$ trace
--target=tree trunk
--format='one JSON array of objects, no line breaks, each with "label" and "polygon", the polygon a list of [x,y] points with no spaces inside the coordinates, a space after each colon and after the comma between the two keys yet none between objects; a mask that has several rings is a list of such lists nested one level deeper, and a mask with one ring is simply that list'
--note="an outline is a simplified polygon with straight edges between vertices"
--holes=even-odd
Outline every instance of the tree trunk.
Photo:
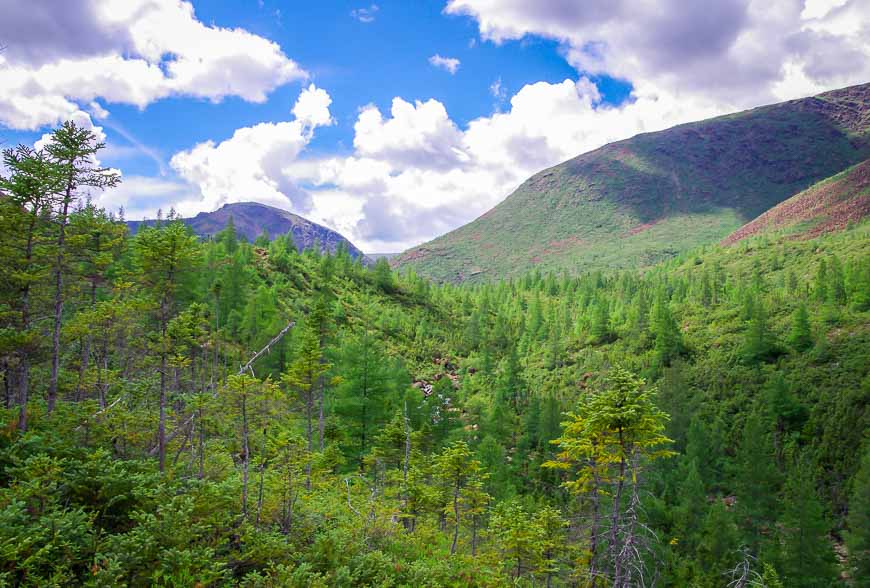
[{"label": "tree trunk", "polygon": [[63,307],[63,275],[65,239],[65,233],[67,222],[69,205],[72,197],[72,178],[70,178],[67,185],[65,197],[63,201],[57,244],[57,251],[55,273],[55,286],[54,319],[52,339],[52,357],[50,378],[47,397],[47,410],[50,415],[53,411],[56,403],[58,384],[60,348],[60,336]]},{"label": "tree trunk", "polygon": [[600,497],[601,481],[598,473],[596,460],[593,457],[589,462],[593,472],[592,505],[592,522],[590,528],[589,544],[590,554],[589,566],[590,588],[596,588],[597,584],[597,577],[599,572],[597,564],[597,558],[598,542],[601,525],[600,502]]},{"label": "tree trunk", "polygon": [[[84,339],[82,346],[82,354],[78,381],[76,389],[76,399],[80,401],[82,384],[89,365],[91,342],[92,337],[89,331]],[[95,277],[91,280],[90,303],[90,308],[94,309],[96,302],[97,281]]]},{"label": "tree trunk", "polygon": [[248,423],[246,405],[246,393],[244,390],[242,394],[241,405],[243,432],[243,476],[242,499],[242,509],[243,517],[247,518],[248,489],[249,467],[249,454]]},{"label": "tree trunk", "polygon": [[201,405],[198,410],[199,429],[198,450],[198,479],[204,479],[204,443],[205,435],[203,415],[203,410]]},{"label": "tree trunk", "polygon": [[166,374],[167,364],[166,341],[167,322],[166,309],[166,296],[164,295],[161,305],[161,344],[160,383],[159,409],[158,438],[159,471],[163,473],[165,465],[166,439]]},{"label": "tree trunk", "polygon": [[[318,439],[319,451],[323,453],[324,447],[325,418],[324,414],[325,394],[325,378],[322,367],[321,368],[318,378]],[[321,356],[320,361],[321,365],[325,363],[325,359],[322,355],[323,351],[322,341],[321,344]]]},{"label": "tree trunk", "polygon": [[460,517],[458,501],[459,493],[458,483],[455,487],[453,495],[453,506],[455,527],[450,551],[451,555],[455,554],[457,546],[460,523]]},{"label": "tree trunk", "polygon": [[261,462],[259,475],[258,490],[257,512],[256,517],[255,524],[259,525],[264,497],[264,480],[266,465],[265,455],[266,453],[267,427],[263,427],[263,433],[261,455]]},{"label": "tree trunk", "polygon": [[4,395],[4,408],[8,409],[12,407],[13,402],[12,397],[12,391],[11,372],[8,365],[8,361],[5,357],[2,361],[3,367]]},{"label": "tree trunk", "polygon": [[26,356],[26,354],[22,354],[19,366],[19,408],[18,429],[22,432],[26,432],[28,424],[27,419],[27,413],[29,374],[29,360]]},{"label": "tree trunk", "polygon": [[[30,369],[28,348],[20,350],[18,385],[19,387],[18,393],[19,410],[18,427],[19,431],[23,432],[27,431],[27,407],[29,391],[29,381]],[[30,328],[30,282],[26,282],[21,291],[21,320],[22,332],[26,335]],[[34,234],[38,212],[35,207],[30,219],[25,250],[25,268],[30,271],[33,258],[34,240]]]},{"label": "tree trunk", "polygon": [[313,414],[314,392],[315,382],[311,379],[313,366],[309,366],[308,381],[306,399],[307,450],[308,454],[306,460],[306,490],[311,491],[311,473],[313,445]]},{"label": "tree trunk", "polygon": [[610,534],[608,548],[608,559],[614,563],[613,576],[614,586],[621,586],[622,574],[619,555],[620,550],[619,541],[619,530],[621,518],[621,502],[625,479],[626,465],[624,446],[623,433],[621,427],[619,430],[619,443],[623,451],[620,457],[619,470],[616,487],[613,498]]}]

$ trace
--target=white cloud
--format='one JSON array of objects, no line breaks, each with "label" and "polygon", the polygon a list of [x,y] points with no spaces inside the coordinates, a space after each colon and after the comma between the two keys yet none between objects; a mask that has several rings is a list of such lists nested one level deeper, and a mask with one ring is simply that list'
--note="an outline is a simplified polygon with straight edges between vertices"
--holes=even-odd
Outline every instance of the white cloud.
[{"label": "white cloud", "polygon": [[[605,104],[595,84],[581,74],[579,81],[539,82],[521,87],[499,111],[461,126],[452,121],[445,105],[434,99],[412,102],[396,96],[387,113],[370,104],[360,110],[354,128],[352,155],[314,158],[304,152],[318,127],[332,124],[329,94],[311,85],[294,105],[292,120],[241,128],[223,142],[207,141],[175,155],[170,164],[189,184],[146,185],[143,189],[166,189],[177,195],[181,213],[213,209],[228,201],[257,200],[293,210],[340,231],[366,251],[397,251],[447,232],[487,211],[535,172],[615,140],[761,103],[806,95],[870,78],[868,3],[855,0],[805,3],[797,0],[726,0],[713,4],[642,0],[637,3],[594,1],[581,4],[556,0],[451,0],[446,11],[476,17],[483,38],[501,42],[534,34],[560,40],[566,58],[579,69],[625,78],[634,86],[630,98],[619,106]],[[500,83],[490,89],[497,99],[509,97]],[[137,72],[144,80],[152,73],[146,68]]]},{"label": "white cloud", "polygon": [[456,166],[467,158],[461,147],[462,134],[448,116],[443,104],[435,100],[411,104],[398,97],[393,99],[390,118],[385,120],[377,108],[370,106],[362,110],[355,125],[354,146],[360,156],[423,168],[448,168]]},{"label": "white cloud", "polygon": [[[630,101],[618,107],[603,105],[596,85],[585,79],[555,83],[540,82],[525,86],[511,98],[509,110],[473,120],[463,130],[451,120],[443,104],[434,99],[412,103],[396,97],[387,116],[371,105],[360,110],[355,126],[354,153],[346,157],[307,158],[304,152],[318,126],[331,123],[328,93],[313,86],[303,91],[293,109],[295,119],[284,122],[267,122],[236,130],[232,137],[221,142],[208,141],[173,156],[171,166],[194,188],[195,197],[183,191],[175,207],[184,214],[214,209],[227,202],[253,200],[289,209],[338,230],[366,251],[398,251],[444,233],[484,213],[535,172],[598,146],[642,132],[658,130],[688,119],[701,119],[716,112],[712,107],[686,96],[661,92],[635,93]],[[171,183],[164,186],[178,193],[178,187]],[[166,210],[169,198],[159,199]]]},{"label": "white cloud", "polygon": [[170,96],[188,96],[218,101],[228,96],[237,96],[247,101],[262,102],[273,89],[292,80],[304,79],[308,75],[273,42],[244,30],[205,25],[196,18],[192,4],[182,0],[73,0],[53,4],[50,9],[31,4],[24,8],[13,0],[0,0],[0,35],[10,46],[0,59],[0,124],[17,129],[33,129],[58,122],[97,98],[107,103],[131,104],[142,108],[155,101]]},{"label": "white cloud", "polygon": [[94,194],[93,199],[96,205],[103,207],[109,211],[116,211],[123,208],[125,220],[139,220],[156,217],[158,210],[162,210],[165,215],[172,207],[181,214],[191,216],[203,209],[201,198],[196,189],[186,182],[145,176],[132,175],[123,177],[120,185],[115,188]]},{"label": "white cloud", "polygon": [[357,20],[365,24],[369,24],[375,20],[375,14],[379,11],[379,7],[377,4],[373,4],[366,8],[359,8],[351,11],[350,15]]},{"label": "white cloud", "polygon": [[436,68],[443,69],[453,75],[459,68],[461,63],[459,59],[441,56],[440,54],[435,54],[428,59],[429,63]]},{"label": "white cloud", "polygon": [[[237,129],[230,138],[218,143],[208,141],[198,144],[191,149],[177,153],[170,159],[170,164],[180,176],[196,187],[201,195],[196,210],[213,210],[228,202],[234,202],[254,200],[287,209],[292,208],[303,213],[311,208],[310,197],[294,183],[293,178],[284,172],[284,167],[294,162],[311,139],[315,128],[332,123],[328,108],[331,100],[328,94],[312,84],[301,93],[293,109],[295,120],[283,122],[266,122]],[[180,212],[186,212],[183,206],[179,206]]]},{"label": "white cloud", "polygon": [[864,0],[766,0],[722,0],[715,2],[687,2],[680,0],[625,2],[594,0],[582,3],[551,0],[527,2],[520,0],[449,0],[445,12],[469,15],[477,20],[482,38],[500,42],[535,34],[562,42],[569,61],[581,71],[628,79],[634,86],[693,95],[718,103],[721,111],[799,96],[804,84],[791,83],[790,78],[803,76],[815,87],[828,89],[866,81],[870,76],[870,4]]},{"label": "white cloud", "polygon": [[313,203],[311,217],[338,229],[367,251],[400,250],[444,233],[484,213],[536,171],[607,143],[643,132],[658,130],[688,119],[702,119],[715,113],[715,108],[686,96],[663,93],[635,93],[631,100],[619,107],[605,106],[595,85],[586,79],[551,84],[544,82],[527,85],[510,99],[510,110],[473,120],[464,130],[455,125],[440,102],[433,100],[411,104],[396,97],[387,119],[374,106],[363,109],[357,119],[354,156],[301,162],[283,171],[306,184]]},{"label": "white cloud", "polygon": [[847,0],[806,0],[805,5],[801,14],[801,18],[806,19],[813,19],[824,18],[832,10],[840,7],[846,4]]},{"label": "white cloud", "polygon": [[329,107],[332,101],[330,96],[325,90],[317,88],[314,84],[310,84],[308,88],[301,93],[292,111],[296,119],[312,129],[318,126],[326,126],[331,125],[333,121],[329,111]]}]

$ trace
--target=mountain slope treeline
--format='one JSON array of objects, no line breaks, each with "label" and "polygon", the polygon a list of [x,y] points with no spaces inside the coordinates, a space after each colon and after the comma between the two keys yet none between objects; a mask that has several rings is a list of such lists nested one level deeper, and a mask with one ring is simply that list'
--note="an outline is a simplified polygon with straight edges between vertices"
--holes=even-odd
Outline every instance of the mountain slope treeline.
[{"label": "mountain slope treeline", "polygon": [[[641,272],[566,274],[530,272],[515,280],[470,287],[432,284],[410,272],[396,276],[384,260],[367,269],[347,254],[299,253],[287,237],[249,244],[227,229],[204,242],[174,217],[129,236],[125,225],[94,206],[65,206],[66,188],[97,147],[88,133],[67,125],[53,139],[67,151],[7,150],[9,176],[0,180],[0,348],[5,426],[0,433],[0,580],[22,586],[471,586],[723,586],[734,580],[774,586],[866,585],[870,568],[868,402],[870,395],[870,262],[867,222],[802,242],[760,235],[726,249],[711,245]],[[89,169],[86,174],[106,186],[112,172]],[[61,301],[56,347],[54,317]]]},{"label": "mountain slope treeline", "polygon": [[394,260],[394,265],[440,281],[493,281],[506,276],[517,276],[531,269],[580,271],[648,266],[701,245],[717,242],[774,205],[870,156],[870,84],[866,84],[641,135],[608,145],[536,174],[492,210],[470,223],[432,241],[409,250]]},{"label": "mountain slope treeline", "polygon": [[[339,248],[346,248],[352,258],[365,258],[364,254],[354,245],[339,233],[288,211],[254,202],[228,203],[213,212],[201,212],[194,217],[180,219],[187,225],[191,227],[194,233],[203,238],[210,238],[231,225],[238,235],[253,243],[258,239],[267,241],[289,233],[299,251],[316,248],[322,253],[336,253]],[[134,234],[142,225],[153,226],[157,219],[141,221],[126,221],[130,231]]]}]

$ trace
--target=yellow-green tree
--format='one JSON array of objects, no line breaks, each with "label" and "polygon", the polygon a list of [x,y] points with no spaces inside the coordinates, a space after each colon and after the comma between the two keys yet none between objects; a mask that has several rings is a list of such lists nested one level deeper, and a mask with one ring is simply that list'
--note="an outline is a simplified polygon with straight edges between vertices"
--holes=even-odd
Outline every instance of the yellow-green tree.
[{"label": "yellow-green tree", "polygon": [[309,458],[306,464],[306,489],[311,490],[311,464],[310,455],[313,450],[313,428],[316,391],[322,375],[330,369],[331,365],[324,361],[320,335],[314,325],[308,324],[303,328],[296,352],[296,357],[282,376],[282,381],[290,391],[298,395],[305,409],[307,450]]},{"label": "yellow-green tree", "polygon": [[[587,514],[588,540],[585,565],[587,569],[579,573],[587,586],[597,586],[604,580],[614,586],[631,585],[644,570],[640,550],[646,540],[639,535],[640,486],[644,467],[649,461],[674,454],[664,447],[672,441],[663,434],[668,416],[653,404],[655,390],[646,387],[643,379],[620,367],[611,369],[604,386],[598,391],[584,396],[575,411],[567,415],[562,436],[552,442],[560,448],[556,461],[545,462],[545,466],[570,471],[571,475],[563,485],[574,493],[590,500],[591,508]],[[609,517],[605,517],[604,500],[610,500]]]},{"label": "yellow-green tree", "polygon": [[473,453],[466,442],[458,441],[445,448],[443,452],[435,458],[435,472],[447,498],[443,513],[448,516],[452,514],[454,524],[451,548],[451,556],[456,551],[463,510],[474,506],[478,498],[471,495],[482,491],[479,485],[486,477],[478,460],[473,458]]}]

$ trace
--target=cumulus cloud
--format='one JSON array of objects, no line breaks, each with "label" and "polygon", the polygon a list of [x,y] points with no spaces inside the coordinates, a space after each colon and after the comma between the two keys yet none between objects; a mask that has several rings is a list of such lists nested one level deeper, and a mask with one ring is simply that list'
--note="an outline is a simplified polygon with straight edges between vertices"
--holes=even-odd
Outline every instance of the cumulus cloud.
[{"label": "cumulus cloud", "polygon": [[328,126],[332,124],[333,120],[330,114],[329,107],[332,101],[330,96],[325,90],[317,88],[314,84],[310,84],[308,88],[302,92],[292,110],[296,120],[311,129],[320,126]]},{"label": "cumulus cloud", "polygon": [[0,59],[0,124],[17,129],[34,129],[60,121],[100,97],[106,103],[130,104],[142,108],[154,101],[170,96],[189,96],[217,101],[229,96],[238,96],[247,101],[262,102],[273,89],[292,80],[304,79],[308,75],[273,42],[239,28],[231,29],[205,25],[196,18],[192,4],[182,0],[72,0],[56,3],[31,3],[24,11],[15,0],[0,0],[0,38],[9,46]]},{"label": "cumulus cloud", "polygon": [[451,75],[455,74],[458,70],[461,64],[459,59],[441,56],[440,54],[435,54],[430,57],[428,61],[434,67],[448,71]]},{"label": "cumulus cloud", "polygon": [[371,104],[360,111],[355,124],[354,153],[343,157],[311,157],[304,153],[318,126],[331,124],[329,93],[312,85],[302,92],[293,109],[294,120],[264,123],[237,129],[231,137],[219,143],[208,141],[176,154],[170,164],[193,189],[186,192],[167,186],[184,198],[174,203],[183,214],[214,209],[227,202],[254,200],[291,210],[337,229],[367,251],[398,251],[446,232],[488,211],[534,172],[601,145],[642,132],[660,130],[689,118],[699,119],[713,114],[715,109],[686,95],[635,91],[630,100],[617,107],[604,104],[595,83],[585,78],[554,83],[540,82],[525,86],[510,99],[509,109],[476,119],[462,128],[451,119],[444,105],[435,99],[411,103],[397,96],[386,114]]},{"label": "cumulus cloud", "polygon": [[122,182],[117,188],[93,194],[93,202],[109,211],[117,211],[123,208],[125,220],[140,220],[148,218],[155,218],[158,210],[162,210],[165,215],[173,208],[182,215],[191,216],[203,209],[199,206],[201,199],[195,188],[187,182],[169,179],[135,175],[122,177]]},{"label": "cumulus cloud", "polygon": [[[594,0],[581,4],[559,0],[449,0],[446,12],[475,17],[482,38],[499,43],[535,34],[560,41],[564,55],[579,71],[578,80],[530,83],[510,96],[498,82],[490,89],[499,106],[496,111],[459,126],[444,105],[436,99],[411,101],[396,96],[387,111],[370,104],[359,111],[354,126],[353,152],[347,156],[317,157],[305,152],[319,127],[333,124],[330,94],[312,85],[301,93],[288,120],[239,128],[225,141],[208,141],[176,154],[169,164],[184,181],[131,178],[118,199],[136,207],[135,191],[151,195],[164,209],[173,203],[184,215],[216,208],[229,201],[254,200],[290,209],[338,230],[367,251],[398,251],[444,233],[484,213],[534,173],[609,142],[765,102],[791,98],[870,79],[870,4],[859,0],[726,0],[708,5],[674,0],[634,2]],[[107,55],[102,47],[126,42],[108,33],[69,60],[107,60],[85,87],[100,87],[99,92],[81,90],[73,97],[51,88],[71,85],[51,46],[26,58],[30,68],[56,67],[36,94],[42,101],[28,106],[37,118],[67,100],[74,109],[99,97],[102,103],[151,99],[147,89],[172,77],[171,58],[146,54]],[[605,74],[631,82],[631,96],[619,106],[606,103],[588,74]],[[0,98],[0,121],[6,108],[20,108],[12,98]],[[108,81],[118,77],[115,86],[102,88]]]},{"label": "cumulus cloud", "polygon": [[315,128],[331,124],[332,119],[329,110],[330,96],[312,84],[302,92],[292,110],[295,116],[294,120],[281,122],[266,122],[237,129],[231,137],[219,143],[210,140],[196,145],[192,149],[176,153],[170,160],[171,167],[184,179],[197,188],[198,196],[194,201],[179,204],[178,209],[183,213],[188,208],[202,210],[213,210],[226,203],[253,200],[304,213],[311,209],[310,196],[298,187],[291,176],[283,171],[285,167],[295,161],[312,138]]},{"label": "cumulus cloud", "polygon": [[414,105],[398,97],[393,99],[389,120],[385,120],[377,107],[369,106],[362,110],[355,125],[354,147],[361,156],[377,160],[388,161],[398,165],[441,169],[455,167],[467,158],[461,145],[462,134],[449,117],[443,104],[431,99],[425,102],[416,101]]},{"label": "cumulus cloud", "polygon": [[510,109],[471,121],[464,129],[453,123],[442,103],[435,100],[412,103],[396,98],[387,117],[371,105],[360,112],[355,129],[355,153],[348,157],[301,161],[283,170],[304,184],[313,201],[311,217],[336,228],[368,251],[400,250],[446,232],[477,217],[496,204],[533,173],[608,142],[667,127],[689,118],[699,119],[715,114],[715,108],[692,97],[658,92],[635,92],[630,100],[618,107],[605,105],[596,86],[586,78],[553,84],[545,82],[527,85],[510,99]]},{"label": "cumulus cloud", "polygon": [[674,0],[630,2],[599,0],[581,3],[558,0],[541,0],[533,3],[520,0],[449,0],[445,12],[471,16],[477,20],[482,37],[498,43],[535,34],[563,42],[568,60],[581,71],[628,79],[633,85],[692,93],[720,103],[721,107],[749,106],[772,100],[798,97],[805,86],[794,81],[804,78],[816,87],[829,88],[867,81],[870,73],[870,5],[864,0],[722,0],[715,2],[689,2]]}]

